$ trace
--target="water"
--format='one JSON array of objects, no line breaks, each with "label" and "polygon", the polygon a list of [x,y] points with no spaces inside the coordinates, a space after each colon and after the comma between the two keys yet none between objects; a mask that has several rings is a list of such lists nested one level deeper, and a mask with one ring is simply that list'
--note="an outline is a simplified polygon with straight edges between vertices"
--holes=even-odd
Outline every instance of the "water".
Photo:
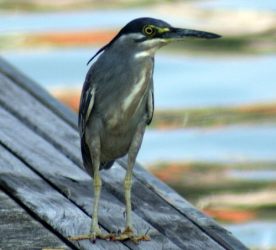
[{"label": "water", "polygon": [[44,32],[51,32],[80,31],[98,29],[109,29],[121,27],[131,20],[136,18],[149,16],[155,18],[163,19],[176,25],[185,22],[186,26],[192,25],[192,21],[183,17],[179,18],[172,16],[167,16],[157,13],[153,13],[153,10],[142,8],[138,8],[134,9],[123,10],[117,9],[108,10],[78,11],[67,12],[33,13],[16,12],[10,13],[0,12],[0,34],[12,34]]},{"label": "water", "polygon": [[271,249],[271,246],[276,246],[276,221],[272,220],[273,221],[257,221],[246,223],[234,225],[224,225],[226,228],[232,232],[234,236],[241,238],[242,238],[243,243],[252,248],[258,249],[262,250]]},{"label": "water", "polygon": [[76,30],[78,31],[91,29],[89,30],[97,29],[105,27],[111,28],[115,28],[119,27],[124,23],[128,22],[129,20],[138,16],[143,16],[143,14],[150,14],[144,10],[134,9],[136,10],[123,11],[125,10],[113,10],[81,11],[66,12],[40,13],[24,13],[18,12],[12,13],[6,13],[4,12],[0,13],[1,22],[0,23],[0,32],[3,34],[13,33],[46,32],[71,31]]},{"label": "water", "polygon": [[[161,14],[152,12],[152,10],[144,8],[122,10],[118,9],[86,11],[59,12],[47,13],[38,13],[6,12],[0,11],[0,34],[13,34],[41,32],[56,32],[78,30],[76,31],[109,28],[116,28],[120,27],[132,19],[144,16],[149,16],[166,20],[176,25],[185,23],[186,27],[194,25],[193,21],[182,16],[181,18],[170,15],[165,16]],[[206,0],[204,1],[198,1],[194,3],[197,6],[203,8],[216,9],[227,9],[238,10],[242,9],[247,10],[249,9],[254,10],[267,10],[271,11],[276,10],[276,1],[274,0],[257,1],[239,0]]]},{"label": "water", "polygon": [[275,11],[276,9],[276,1],[274,0],[257,1],[239,0],[208,0],[204,1],[199,1],[196,5],[199,7],[207,8],[212,9],[221,9],[240,10],[248,10],[269,11]]},{"label": "water", "polygon": [[164,161],[168,162],[173,161],[190,161],[229,162],[267,161],[276,161],[276,127],[274,126],[264,125],[266,126],[234,126],[221,129],[210,130],[206,129],[186,129],[167,131],[151,130],[147,130],[144,137],[143,144],[138,156],[138,160],[145,165],[158,161],[160,162]]},{"label": "water", "polygon": [[[184,55],[178,56],[167,55],[161,52],[156,55],[156,64],[154,77],[155,85],[155,100],[156,108],[202,107],[209,106],[227,106],[244,104],[258,102],[274,102],[276,98],[276,76],[275,72],[276,62],[276,55],[255,56],[244,58],[232,58],[188,57]],[[88,69],[86,63],[97,50],[94,48],[70,48],[64,49],[61,48],[52,50],[45,50],[7,51],[2,53],[2,56],[45,87],[51,90],[57,88],[81,88],[83,80]]]},{"label": "water", "polygon": [[272,181],[276,181],[276,170],[231,170],[227,173],[230,178],[234,178],[236,180],[254,181],[258,181],[262,182],[266,181],[270,182]]}]

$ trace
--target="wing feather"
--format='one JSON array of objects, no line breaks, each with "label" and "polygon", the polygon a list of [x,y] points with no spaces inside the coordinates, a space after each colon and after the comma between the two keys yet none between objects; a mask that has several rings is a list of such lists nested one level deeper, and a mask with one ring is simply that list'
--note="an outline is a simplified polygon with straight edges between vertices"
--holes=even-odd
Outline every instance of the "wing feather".
[{"label": "wing feather", "polygon": [[95,96],[96,90],[94,85],[87,82],[84,85],[82,92],[80,104],[79,115],[79,128],[80,136],[83,137],[85,131],[86,125],[91,115],[95,99]]},{"label": "wing feather", "polygon": [[148,126],[151,122],[153,117],[154,111],[154,92],[153,81],[152,79],[151,83],[147,104],[147,113],[148,117],[147,124]]}]

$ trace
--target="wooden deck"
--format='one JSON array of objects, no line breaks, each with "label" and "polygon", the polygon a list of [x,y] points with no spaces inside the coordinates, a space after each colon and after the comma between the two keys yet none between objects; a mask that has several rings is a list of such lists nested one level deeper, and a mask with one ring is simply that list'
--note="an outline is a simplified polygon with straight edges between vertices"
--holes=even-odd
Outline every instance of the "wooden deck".
[{"label": "wooden deck", "polygon": [[[143,233],[148,231],[152,239],[148,242],[143,242],[137,245],[129,241],[121,242],[110,242],[99,240],[94,244],[89,241],[71,242],[66,237],[88,232],[91,220],[91,209],[93,198],[91,179],[82,168],[77,127],[77,116],[51,96],[34,82],[0,58],[0,219],[0,249],[68,249],[147,249],[151,250],[184,249],[192,250],[197,249],[248,249],[227,231],[210,218],[204,215],[169,187],[137,164],[134,171],[133,199],[132,197],[134,226],[137,231]],[[125,175],[126,161],[122,159],[117,161],[112,169],[108,171],[102,171],[103,187],[100,204],[99,222],[103,230],[111,232],[124,228],[124,198],[122,181]]]}]

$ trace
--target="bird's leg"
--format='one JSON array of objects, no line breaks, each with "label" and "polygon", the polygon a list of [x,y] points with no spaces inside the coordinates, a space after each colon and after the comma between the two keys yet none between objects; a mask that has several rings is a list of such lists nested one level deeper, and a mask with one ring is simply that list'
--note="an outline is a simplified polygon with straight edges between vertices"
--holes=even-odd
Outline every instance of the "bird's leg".
[{"label": "bird's leg", "polygon": [[132,141],[128,154],[128,162],[127,169],[124,181],[125,194],[126,210],[126,227],[124,231],[124,233],[129,234],[133,234],[132,222],[131,211],[132,211],[131,206],[131,197],[132,177],[132,173],[136,158],[141,145],[144,132],[145,128],[145,126],[140,125],[138,128],[136,133]]},{"label": "bird's leg", "polygon": [[90,145],[90,151],[93,167],[93,174],[94,200],[93,205],[92,222],[90,228],[90,232],[89,234],[81,235],[68,238],[71,240],[79,240],[90,239],[94,241],[98,238],[103,239],[108,239],[112,238],[112,234],[102,234],[100,228],[98,224],[98,218],[99,202],[101,190],[102,183],[100,175],[99,166],[100,168],[100,144],[98,139],[98,144],[96,139],[94,139],[92,145]]},{"label": "bird's leg", "polygon": [[96,238],[97,234],[101,235],[101,231],[98,224],[98,216],[99,202],[101,190],[102,183],[99,171],[99,162],[97,159],[98,163],[94,162],[95,163],[94,168],[94,179],[93,183],[94,189],[94,197],[93,208],[92,221],[90,229],[90,233],[92,234],[94,240]]},{"label": "bird's leg", "polygon": [[[126,234],[133,234],[132,221],[131,213],[132,209],[131,202],[131,196],[132,178],[132,172],[134,164],[133,161],[133,155],[129,155],[128,158],[128,165],[125,178],[124,181],[125,196],[126,208],[126,226],[124,232]],[[135,158],[134,156],[134,162],[135,160],[136,156]]]},{"label": "bird's leg", "polygon": [[135,163],[137,155],[141,145],[146,125],[146,123],[142,121],[139,125],[132,142],[128,153],[128,164],[126,173],[124,181],[125,194],[126,210],[126,226],[124,231],[120,234],[115,237],[115,239],[120,240],[124,240],[129,239],[135,242],[138,242],[142,240],[150,240],[149,236],[145,235],[137,236],[139,235],[134,235],[134,231],[132,227],[131,206],[131,195],[132,179],[132,175],[133,167]]}]

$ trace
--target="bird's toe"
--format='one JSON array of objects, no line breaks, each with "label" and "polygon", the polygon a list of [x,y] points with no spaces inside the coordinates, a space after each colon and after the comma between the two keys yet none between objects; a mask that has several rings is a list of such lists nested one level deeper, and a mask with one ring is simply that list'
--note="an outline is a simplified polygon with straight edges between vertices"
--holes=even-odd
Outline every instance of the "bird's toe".
[{"label": "bird's toe", "polygon": [[134,234],[134,230],[130,227],[126,227],[124,231],[119,233],[116,236],[115,234],[111,240],[115,240],[120,241],[130,240],[135,243],[137,244],[141,241],[149,241],[150,239],[151,238],[147,235],[146,234],[142,235],[138,235]]},{"label": "bird's toe", "polygon": [[96,239],[110,240],[114,240],[114,234],[106,234],[102,233],[100,229],[97,229],[97,230],[90,232],[92,233],[70,237],[67,239],[74,241],[87,240],[91,240],[94,244],[96,241]]}]

